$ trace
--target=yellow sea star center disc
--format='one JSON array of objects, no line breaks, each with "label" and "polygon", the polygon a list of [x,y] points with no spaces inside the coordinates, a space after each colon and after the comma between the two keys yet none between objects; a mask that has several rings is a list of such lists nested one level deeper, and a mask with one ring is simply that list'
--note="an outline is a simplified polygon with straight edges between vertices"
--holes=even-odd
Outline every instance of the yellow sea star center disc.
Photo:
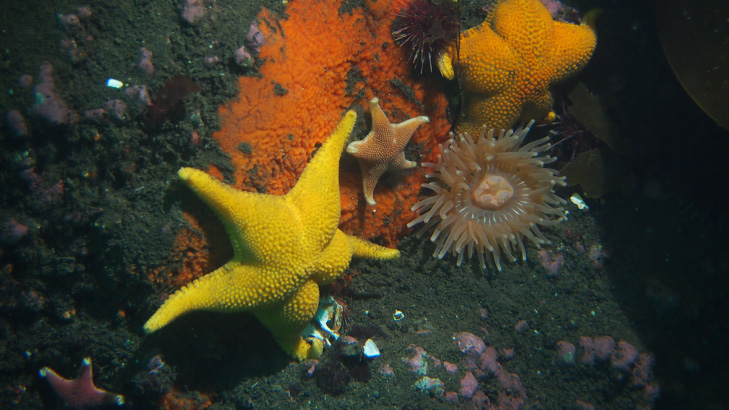
[{"label": "yellow sea star center disc", "polygon": [[472,199],[473,203],[483,209],[494,210],[501,208],[507,202],[511,199],[514,193],[514,189],[507,179],[498,175],[486,174],[472,192]]}]

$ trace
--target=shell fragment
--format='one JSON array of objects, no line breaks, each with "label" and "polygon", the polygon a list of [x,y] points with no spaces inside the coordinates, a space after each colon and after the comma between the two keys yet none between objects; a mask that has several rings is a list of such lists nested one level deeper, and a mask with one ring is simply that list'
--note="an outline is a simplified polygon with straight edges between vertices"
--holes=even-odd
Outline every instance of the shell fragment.
[{"label": "shell fragment", "polygon": [[570,201],[578,207],[578,209],[586,211],[589,210],[589,207],[584,201],[579,194],[575,193],[571,195],[570,200]]},{"label": "shell fragment", "polygon": [[109,78],[106,83],[107,87],[118,89],[122,88],[124,84],[120,81],[112,78]]},{"label": "shell fragment", "polygon": [[363,352],[364,356],[368,358],[372,358],[379,357],[380,355],[380,350],[372,339],[368,339],[365,343],[364,347],[363,348]]}]

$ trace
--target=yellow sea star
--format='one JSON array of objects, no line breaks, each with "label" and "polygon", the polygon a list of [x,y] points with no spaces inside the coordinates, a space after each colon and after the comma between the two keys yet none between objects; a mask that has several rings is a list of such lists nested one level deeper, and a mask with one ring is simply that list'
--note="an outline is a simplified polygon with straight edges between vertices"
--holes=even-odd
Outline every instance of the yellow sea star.
[{"label": "yellow sea star", "polygon": [[468,132],[472,135],[478,135],[483,125],[495,129],[510,129],[517,120],[544,119],[553,105],[549,87],[572,76],[581,70],[589,61],[596,45],[594,21],[598,13],[592,12],[586,15],[583,24],[578,25],[552,20],[549,12],[539,0],[504,0],[498,4],[483,23],[461,34],[459,53],[453,44],[437,63],[446,77],[453,77],[452,61],[458,62],[466,96],[464,117],[457,127],[458,132]]},{"label": "yellow sea star", "polygon": [[183,167],[178,174],[183,181],[215,211],[222,221],[229,236],[234,253],[233,258],[220,268],[184,287],[171,296],[144,325],[145,333],[151,333],[163,327],[182,314],[196,310],[224,312],[250,311],[270,330],[281,347],[299,361],[309,357],[311,345],[299,335],[315,314],[319,300],[319,285],[328,284],[338,277],[349,264],[352,257],[391,259],[399,257],[399,250],[381,247],[343,233],[338,227],[340,215],[339,160],[344,145],[354,126],[357,114],[350,110],[308,164],[297,183],[285,196],[278,196],[238,191],[220,182],[202,171]]},{"label": "yellow sea star", "polygon": [[379,105],[378,99],[374,98],[369,102],[372,119],[372,128],[370,132],[363,140],[350,143],[347,147],[347,152],[357,158],[362,172],[364,196],[368,204],[372,206],[376,205],[374,198],[374,189],[381,176],[388,170],[402,170],[414,168],[418,163],[405,159],[404,148],[420,124],[429,122],[429,118],[425,116],[419,116],[397,124],[391,124],[389,120]]}]

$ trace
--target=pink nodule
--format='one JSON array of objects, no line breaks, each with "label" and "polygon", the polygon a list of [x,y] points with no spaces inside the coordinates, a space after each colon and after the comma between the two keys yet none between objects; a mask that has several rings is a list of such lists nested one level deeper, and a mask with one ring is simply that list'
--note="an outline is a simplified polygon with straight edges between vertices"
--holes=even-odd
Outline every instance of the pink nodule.
[{"label": "pink nodule", "polygon": [[182,19],[191,24],[196,24],[205,16],[206,12],[205,7],[202,0],[185,0],[181,14]]},{"label": "pink nodule", "polygon": [[14,245],[18,243],[27,235],[29,231],[28,227],[18,222],[14,218],[10,217],[5,221],[4,226],[0,227],[0,244],[6,246],[10,246]]},{"label": "pink nodule", "polygon": [[486,347],[485,342],[479,337],[469,332],[460,332],[453,335],[453,341],[455,342],[462,353],[475,357],[479,356],[485,351]]},{"label": "pink nodule", "polygon": [[28,128],[26,124],[25,120],[21,113],[17,110],[10,110],[7,115],[6,119],[8,126],[13,132],[17,136],[24,136],[28,134]]},{"label": "pink nodule", "polygon": [[519,334],[523,333],[529,329],[529,325],[527,321],[525,320],[521,320],[516,323],[514,327],[514,331]]},{"label": "pink nodule", "polygon": [[247,50],[245,46],[242,46],[234,51],[234,59],[238,65],[244,66],[244,67],[252,65],[253,59],[250,54]]},{"label": "pink nodule", "polygon": [[547,272],[547,276],[552,277],[558,276],[564,265],[565,260],[563,256],[558,253],[554,255],[543,249],[538,253],[538,259],[541,265]]},{"label": "pink nodule", "polygon": [[575,345],[569,342],[563,340],[557,341],[557,363],[561,365],[565,365],[569,366],[574,365],[575,361],[576,353],[576,349]]},{"label": "pink nodule", "polygon": [[407,349],[408,352],[413,352],[413,356],[410,358],[402,358],[403,362],[411,368],[409,370],[417,374],[423,375],[427,373],[428,367],[427,361],[425,360],[428,356],[424,349],[418,346],[410,345]]},{"label": "pink nodule", "polygon": [[581,360],[583,364],[589,365],[593,365],[597,362],[605,362],[611,359],[616,350],[615,349],[615,340],[609,336],[602,336],[594,338],[585,336],[581,336],[580,339],[580,346],[584,351]]},{"label": "pink nodule", "polygon": [[495,349],[489,346],[485,350],[479,359],[479,365],[480,369],[490,375],[492,375],[498,372],[501,366],[497,363],[498,355]]},{"label": "pink nodule", "polygon": [[460,393],[464,398],[468,399],[472,398],[476,391],[478,387],[478,382],[472,372],[467,372],[465,376],[461,379],[460,383],[461,387],[460,389]]},{"label": "pink nodule", "polygon": [[154,72],[154,66],[152,60],[153,52],[143,47],[140,50],[140,59],[138,63],[138,67],[145,73],[151,76]]},{"label": "pink nodule", "polygon": [[72,123],[76,121],[76,114],[69,109],[59,95],[56,94],[53,81],[53,66],[49,63],[43,63],[40,68],[40,77],[42,82],[36,85],[34,89],[36,102],[31,109],[31,113],[39,116],[44,119],[49,123],[55,125]]},{"label": "pink nodule", "polygon": [[265,43],[265,37],[263,33],[255,22],[252,23],[246,36],[246,43],[250,49],[259,54],[261,48]]},{"label": "pink nodule", "polygon": [[622,373],[628,373],[638,358],[639,352],[635,346],[625,341],[622,340],[618,342],[616,351],[612,358],[611,363],[612,367]]}]

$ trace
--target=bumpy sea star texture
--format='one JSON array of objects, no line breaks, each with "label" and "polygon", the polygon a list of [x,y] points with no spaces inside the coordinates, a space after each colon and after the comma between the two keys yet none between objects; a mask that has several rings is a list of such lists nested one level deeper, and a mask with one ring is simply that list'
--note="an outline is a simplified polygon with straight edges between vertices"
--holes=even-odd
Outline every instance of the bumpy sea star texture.
[{"label": "bumpy sea star texture", "polygon": [[586,18],[587,24],[575,24],[553,21],[549,12],[539,0],[504,0],[497,5],[482,24],[463,33],[460,40],[460,49],[454,45],[448,50],[452,61],[456,61],[455,54],[457,53],[466,99],[463,118],[457,125],[458,132],[468,132],[472,135],[478,135],[483,125],[496,129],[510,129],[517,120],[525,121],[543,119],[552,106],[552,98],[549,87],[578,73],[589,61],[596,45],[596,36],[592,25],[597,13],[590,13]]}]

